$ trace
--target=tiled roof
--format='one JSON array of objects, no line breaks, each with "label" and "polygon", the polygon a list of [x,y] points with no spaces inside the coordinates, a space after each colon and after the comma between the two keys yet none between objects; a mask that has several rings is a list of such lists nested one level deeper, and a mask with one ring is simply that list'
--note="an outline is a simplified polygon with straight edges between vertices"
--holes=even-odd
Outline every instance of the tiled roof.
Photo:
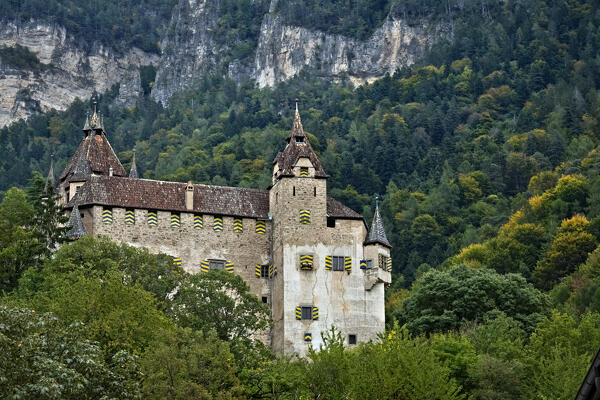
[{"label": "tiled roof", "polygon": [[386,246],[391,248],[392,247],[387,238],[384,227],[382,219],[380,215],[378,207],[377,206],[373,219],[371,228],[369,231],[365,244],[373,244],[378,243]]},{"label": "tiled roof", "polygon": [[79,209],[77,203],[73,207],[67,226],[71,228],[67,233],[67,237],[74,240],[84,236],[86,234],[81,217]]},{"label": "tiled roof", "polygon": [[[71,208],[75,203],[80,206],[91,205],[101,205],[115,207],[202,213],[206,214],[235,216],[265,219],[269,218],[269,191],[263,190],[194,184],[194,197],[193,210],[186,210],[185,202],[186,183],[127,178],[112,176],[91,176],[66,207]],[[335,200],[327,197],[327,212],[329,216],[337,218],[363,219],[359,214]]]},{"label": "tiled roof", "polygon": [[[277,163],[282,176],[293,176],[292,169],[301,157],[305,157],[309,159],[315,169],[315,177],[320,178],[327,178],[327,174],[324,171],[320,160],[312,148],[306,135],[303,130],[297,106],[296,107],[295,116],[291,132],[287,140],[287,144],[285,148],[282,152],[278,153],[274,160],[274,164]],[[298,144],[296,138],[302,138],[303,141]]]},{"label": "tiled roof", "polygon": [[93,174],[102,175],[109,175],[110,168],[112,168],[114,176],[128,176],[107,139],[105,133],[101,130],[96,131],[88,131],[78,148],[60,177],[61,184],[70,181],[76,170],[81,170],[84,166],[80,163],[85,161],[89,169]]},{"label": "tiled roof", "polygon": [[600,387],[598,386],[600,382],[600,349],[592,361],[591,365],[585,377],[575,398],[575,400],[597,400],[600,396]]}]

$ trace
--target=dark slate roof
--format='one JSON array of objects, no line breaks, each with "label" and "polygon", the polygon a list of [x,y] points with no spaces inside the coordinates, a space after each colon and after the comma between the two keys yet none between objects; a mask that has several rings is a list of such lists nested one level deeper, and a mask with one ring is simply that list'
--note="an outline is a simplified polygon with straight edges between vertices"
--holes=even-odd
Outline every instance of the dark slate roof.
[{"label": "dark slate roof", "polygon": [[600,350],[599,350],[592,362],[589,370],[574,400],[596,400],[600,399]]},{"label": "dark slate roof", "polygon": [[67,226],[71,228],[67,233],[67,237],[74,240],[84,236],[86,234],[81,217],[79,209],[77,203],[73,207]]},{"label": "dark slate roof", "polygon": [[[101,205],[105,206],[169,211],[190,212],[217,215],[224,215],[264,219],[269,219],[269,192],[265,190],[194,184],[194,199],[193,210],[186,210],[185,202],[186,183],[127,178],[123,177],[91,176],[66,207],[71,208],[76,204],[80,206],[93,205]],[[335,218],[352,219],[362,219],[361,215],[334,199],[327,197],[327,211],[328,215]]]},{"label": "dark slate roof", "polygon": [[[324,171],[320,160],[312,148],[306,135],[303,130],[299,113],[296,105],[295,117],[290,135],[287,140],[287,144],[285,148],[282,152],[278,153],[273,162],[277,164],[281,172],[281,176],[293,176],[292,169],[300,158],[305,157],[309,159],[315,169],[315,177],[320,178],[327,178],[328,176]],[[301,143],[297,143],[295,138],[302,138],[305,140]]]},{"label": "dark slate roof", "polygon": [[[88,131],[78,148],[60,177],[61,184],[70,181],[77,168],[78,172],[88,167],[92,174],[100,175],[108,175],[111,167],[115,176],[127,176],[126,172],[107,139],[104,131],[100,129],[93,131]],[[81,177],[76,176],[76,179],[81,179]],[[80,164],[85,162],[85,165]]]},{"label": "dark slate roof", "polygon": [[375,214],[373,219],[371,228],[369,231],[365,244],[381,244],[391,248],[392,247],[387,238],[384,227],[382,219],[379,212],[378,207],[376,207]]}]

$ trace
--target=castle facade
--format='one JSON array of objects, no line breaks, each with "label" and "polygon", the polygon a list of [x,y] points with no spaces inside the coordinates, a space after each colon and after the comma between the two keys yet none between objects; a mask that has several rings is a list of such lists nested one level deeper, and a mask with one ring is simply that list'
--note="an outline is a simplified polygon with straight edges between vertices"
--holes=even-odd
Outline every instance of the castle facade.
[{"label": "castle facade", "polygon": [[377,209],[369,231],[362,216],[327,195],[327,175],[303,130],[297,106],[294,121],[285,148],[274,159],[272,185],[264,190],[139,179],[134,159],[128,175],[109,143],[101,120],[96,112],[85,123],[83,140],[57,182],[63,206],[70,212],[70,236],[75,239],[84,235],[106,236],[115,241],[170,255],[174,263],[190,273],[203,273],[212,269],[221,269],[241,276],[255,295],[271,306],[273,327],[265,339],[277,353],[304,355],[311,344],[317,347],[322,343],[321,334],[334,326],[342,332],[348,346],[374,339],[385,329],[384,290],[391,282],[390,245]]}]

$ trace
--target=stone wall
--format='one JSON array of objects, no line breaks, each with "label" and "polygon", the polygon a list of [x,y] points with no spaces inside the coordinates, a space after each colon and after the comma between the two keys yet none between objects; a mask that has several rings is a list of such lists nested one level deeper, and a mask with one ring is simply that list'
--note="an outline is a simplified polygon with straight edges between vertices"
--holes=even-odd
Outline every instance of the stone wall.
[{"label": "stone wall", "polygon": [[174,229],[170,223],[171,213],[166,211],[158,211],[158,226],[149,226],[147,222],[148,210],[135,209],[135,223],[131,225],[125,224],[125,208],[112,208],[113,224],[103,224],[102,219],[103,206],[93,206],[93,216],[85,215],[83,221],[87,232],[97,236],[106,236],[113,240],[137,247],[144,247],[155,253],[163,253],[176,257],[181,257],[184,270],[190,273],[200,273],[200,262],[208,259],[234,262],[234,272],[240,276],[249,284],[252,293],[259,297],[266,297],[270,303],[269,279],[257,278],[255,274],[255,264],[265,265],[270,263],[270,243],[271,223],[266,221],[267,234],[256,234],[255,229],[255,219],[243,218],[243,233],[233,232],[233,217],[223,215],[223,231],[217,233],[213,228],[214,215],[203,215],[203,229],[194,229],[193,225],[194,213],[180,213],[180,227]]}]

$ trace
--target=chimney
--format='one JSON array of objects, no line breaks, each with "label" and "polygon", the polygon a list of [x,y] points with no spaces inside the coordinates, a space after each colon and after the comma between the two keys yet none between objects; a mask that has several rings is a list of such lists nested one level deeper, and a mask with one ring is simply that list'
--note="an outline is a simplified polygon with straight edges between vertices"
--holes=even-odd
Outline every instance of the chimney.
[{"label": "chimney", "polygon": [[187,211],[188,210],[193,210],[194,206],[194,189],[193,185],[191,181],[188,181],[186,188],[185,199],[185,203]]},{"label": "chimney", "polygon": [[113,176],[113,169],[111,166],[109,169],[109,176]]}]

